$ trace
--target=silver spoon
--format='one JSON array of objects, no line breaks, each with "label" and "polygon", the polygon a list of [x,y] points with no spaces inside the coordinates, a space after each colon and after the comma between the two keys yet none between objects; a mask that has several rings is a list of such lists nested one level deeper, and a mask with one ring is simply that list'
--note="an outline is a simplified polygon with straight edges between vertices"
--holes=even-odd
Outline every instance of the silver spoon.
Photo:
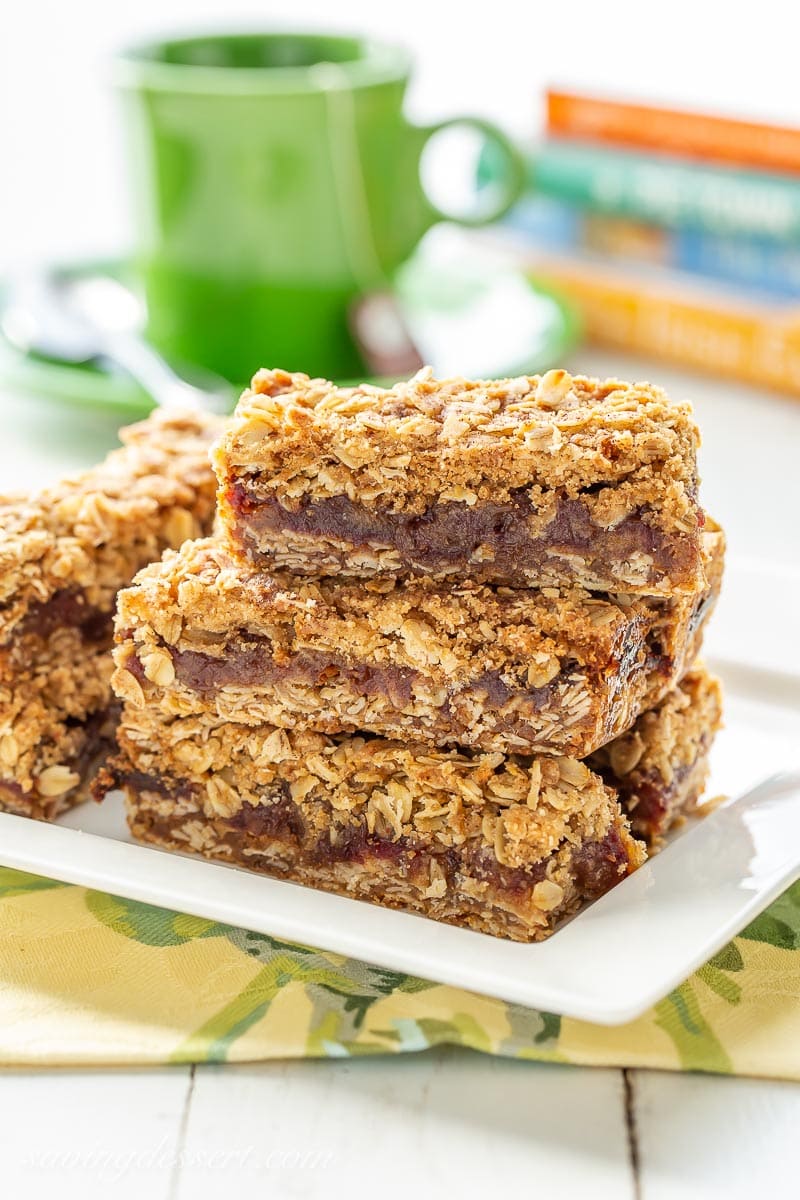
[{"label": "silver spoon", "polygon": [[43,272],[26,274],[11,284],[0,319],[0,328],[9,342],[25,353],[33,352],[69,363],[87,363],[103,360],[124,370],[146,391],[160,408],[226,412],[231,408],[232,390],[228,382],[206,372],[207,386],[198,387],[179,376],[160,354],[145,339],[142,333],[144,314],[142,306],[133,292],[116,279],[102,274],[72,277]]}]

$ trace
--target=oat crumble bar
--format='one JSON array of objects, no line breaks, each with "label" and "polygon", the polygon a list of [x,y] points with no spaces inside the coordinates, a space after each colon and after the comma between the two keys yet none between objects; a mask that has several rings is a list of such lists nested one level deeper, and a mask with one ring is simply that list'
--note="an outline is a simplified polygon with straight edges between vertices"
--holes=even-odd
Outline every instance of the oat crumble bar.
[{"label": "oat crumble bar", "polygon": [[208,459],[209,444],[222,428],[219,419],[200,415],[155,415],[121,432],[123,445],[96,467],[31,496],[0,499],[0,809],[47,820],[85,796],[86,777],[111,746],[118,708],[110,687],[115,593],[144,565],[187,539],[210,531],[214,510],[214,479]]},{"label": "oat crumble bar", "polygon": [[539,376],[490,381],[435,380],[429,368],[388,390],[365,384],[351,389],[280,370],[260,371],[214,451],[222,523],[234,547],[262,568],[306,575],[395,576],[412,573],[524,587],[577,585],[590,590],[669,596],[696,592],[702,581],[701,533],[705,516],[698,504],[696,454],[699,438],[688,404],[672,404],[661,390],[650,385],[590,379],[555,370]]},{"label": "oat crumble bar", "polygon": [[658,703],[693,661],[718,587],[722,556],[722,534],[704,533],[711,587],[675,599],[600,596],[577,589],[540,591],[442,583],[423,578],[361,582],[336,579],[309,581],[270,576],[241,564],[213,539],[186,543],[180,551],[145,569],[119,598],[113,687],[120,698],[178,715],[207,712],[246,725],[270,724],[335,733],[360,730],[435,744],[458,744],[487,750],[561,753],[582,757],[629,727],[641,711]]},{"label": "oat crumble bar", "polygon": [[657,708],[642,715],[632,729],[589,757],[586,764],[613,786],[637,836],[644,839],[651,847],[658,846],[670,829],[695,812],[708,777],[708,751],[722,720],[722,696],[719,681],[699,665],[690,671]]},{"label": "oat crumble bar", "polygon": [[645,859],[644,845],[632,838],[612,790],[575,758],[549,757],[534,760],[459,750],[439,751],[425,745],[358,736],[333,739],[317,733],[264,726],[248,727],[202,715],[169,717],[158,710],[127,705],[120,735],[121,755],[99,781],[99,792],[120,785],[126,793],[130,827],[136,838],[175,850],[188,850],[291,880],[518,940],[538,940],[585,901],[600,896]]},{"label": "oat crumble bar", "polygon": [[[717,683],[699,668],[655,710],[640,717],[633,731],[610,746],[600,772],[573,758],[446,750],[362,735],[337,737],[270,726],[246,727],[207,713],[172,717],[153,704],[142,709],[127,702],[120,728],[120,753],[98,783],[99,792],[123,786],[131,828],[136,837],[169,849],[200,852],[208,857],[517,940],[537,940],[548,935],[559,920],[608,889],[644,861],[644,847],[632,837],[616,799],[631,780],[634,742],[640,766],[658,763],[656,774],[647,774],[651,807],[662,787],[662,811],[672,804],[676,779],[694,803],[719,715]],[[692,729],[677,730],[676,715]]]}]

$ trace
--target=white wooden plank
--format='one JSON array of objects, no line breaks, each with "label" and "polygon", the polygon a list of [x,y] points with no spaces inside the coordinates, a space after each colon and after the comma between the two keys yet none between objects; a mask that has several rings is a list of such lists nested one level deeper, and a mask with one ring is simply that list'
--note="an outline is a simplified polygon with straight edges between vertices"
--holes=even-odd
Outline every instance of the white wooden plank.
[{"label": "white wooden plank", "polygon": [[530,1186],[537,1195],[586,1196],[624,1200],[633,1195],[620,1071],[586,1071],[484,1057],[466,1052],[442,1050],[413,1056],[342,1061],[312,1061],[198,1068],[190,1108],[176,1200],[201,1200],[218,1195],[221,1186],[241,1200],[272,1195],[309,1198],[341,1196],[387,1200],[443,1190],[463,1200],[485,1196],[489,1183],[493,1195],[516,1194]]},{"label": "white wooden plank", "polygon": [[58,1196],[58,1200],[117,1200],[168,1200],[177,1171],[176,1164],[190,1083],[189,1067],[134,1071],[0,1071],[0,1193],[10,1198]]},{"label": "white wooden plank", "polygon": [[794,1084],[775,1081],[636,1071],[631,1076],[638,1147],[641,1200],[752,1200],[753,1196],[786,1196],[798,1194],[794,1183],[797,1133],[800,1122],[800,1089]]}]

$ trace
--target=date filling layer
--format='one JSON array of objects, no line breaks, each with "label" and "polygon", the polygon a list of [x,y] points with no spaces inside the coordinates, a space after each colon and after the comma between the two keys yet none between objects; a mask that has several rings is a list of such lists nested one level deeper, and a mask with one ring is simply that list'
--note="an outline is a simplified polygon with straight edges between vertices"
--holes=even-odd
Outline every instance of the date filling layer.
[{"label": "date filling layer", "polygon": [[[429,843],[414,837],[382,838],[368,831],[364,822],[338,830],[334,842],[327,836],[308,833],[300,809],[289,800],[287,785],[279,785],[267,802],[255,806],[245,802],[231,818],[213,818],[212,824],[222,842],[251,869],[258,864],[258,850],[263,848],[266,858],[278,843],[293,867],[324,871],[337,866],[391,864],[391,873],[424,891],[429,886],[432,861],[446,880],[448,892],[458,892],[460,876],[487,883],[497,898],[506,897],[523,906],[535,885],[546,877],[548,857],[526,869],[502,866],[486,846],[474,842],[433,852]],[[600,839],[573,846],[569,868],[577,893],[586,900],[604,894],[632,869],[630,853],[617,827],[612,825]],[[155,799],[181,797],[185,801],[198,790],[192,782],[122,771],[114,780],[133,794],[135,820],[149,826],[155,835],[171,842],[187,820],[205,820],[201,812],[169,820],[147,810],[148,795]],[[145,804],[140,807],[135,797],[141,797]],[[491,892],[486,904],[491,907]]]},{"label": "date filling layer", "polygon": [[596,524],[582,499],[560,498],[554,518],[541,532],[532,533],[529,521],[537,513],[527,493],[519,490],[508,503],[481,502],[471,506],[461,502],[446,501],[433,504],[421,516],[370,509],[344,496],[301,502],[296,510],[285,509],[275,497],[261,495],[241,480],[228,489],[227,498],[236,516],[236,534],[256,559],[271,557],[259,554],[259,534],[291,534],[326,539],[360,548],[393,548],[405,568],[445,573],[468,568],[482,572],[499,582],[512,582],[544,569],[559,555],[580,557],[587,568],[602,578],[609,578],[608,563],[651,560],[648,579],[694,577],[699,567],[698,550],[691,540],[670,537],[651,522],[649,510],[637,509],[609,530]]},{"label": "date filling layer", "polygon": [[[412,668],[347,662],[343,657],[317,651],[300,651],[285,662],[276,662],[268,645],[256,640],[227,645],[219,656],[192,650],[172,650],[171,655],[177,681],[198,694],[213,694],[228,686],[239,688],[270,687],[280,683],[297,684],[316,690],[327,687],[345,688],[347,695],[381,700],[384,710],[402,714],[419,702],[431,704],[437,695],[430,726],[443,737],[474,727],[474,701],[493,714],[492,730],[533,740],[542,735],[534,723],[538,714],[560,708],[562,695],[581,689],[587,698],[582,713],[576,712],[563,733],[564,745],[577,746],[596,720],[588,697],[593,687],[604,693],[601,715],[602,733],[614,733],[626,713],[625,695],[634,677],[664,679],[674,667],[657,644],[643,646],[640,637],[626,638],[608,671],[588,670],[567,658],[560,672],[542,688],[514,682],[505,671],[491,670],[446,688],[443,699],[436,683]],[[142,662],[133,655],[126,667],[141,683],[146,679]],[[352,727],[353,721],[339,726],[335,712],[326,726],[331,733]]]},{"label": "date filling layer", "polygon": [[15,627],[7,645],[13,639],[36,635],[44,641],[60,628],[76,628],[86,642],[98,645],[111,644],[113,633],[113,612],[101,610],[88,604],[84,594],[76,589],[66,588],[57,592],[46,601],[36,601],[30,605],[24,617]]}]

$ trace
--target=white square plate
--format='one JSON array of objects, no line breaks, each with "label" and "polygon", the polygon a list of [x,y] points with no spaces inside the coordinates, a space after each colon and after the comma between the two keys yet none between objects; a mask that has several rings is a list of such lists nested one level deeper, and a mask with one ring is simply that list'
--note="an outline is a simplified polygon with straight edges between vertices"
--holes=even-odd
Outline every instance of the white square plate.
[{"label": "white square plate", "polygon": [[517,944],[198,859],[137,845],[127,836],[120,797],[111,797],[102,807],[83,805],[51,826],[0,813],[0,863],[329,950],[377,964],[533,1007],[608,1025],[634,1019],[707,960],[800,874],[800,775],[786,776],[779,784],[742,794],[771,774],[800,768],[800,635],[796,632],[800,610],[800,574],[784,573],[756,563],[741,563],[727,572],[725,592],[707,638],[709,659],[726,686],[726,726],[714,746],[709,794],[740,796],[700,821],[690,822],[656,858],[565,925],[542,945]]}]

